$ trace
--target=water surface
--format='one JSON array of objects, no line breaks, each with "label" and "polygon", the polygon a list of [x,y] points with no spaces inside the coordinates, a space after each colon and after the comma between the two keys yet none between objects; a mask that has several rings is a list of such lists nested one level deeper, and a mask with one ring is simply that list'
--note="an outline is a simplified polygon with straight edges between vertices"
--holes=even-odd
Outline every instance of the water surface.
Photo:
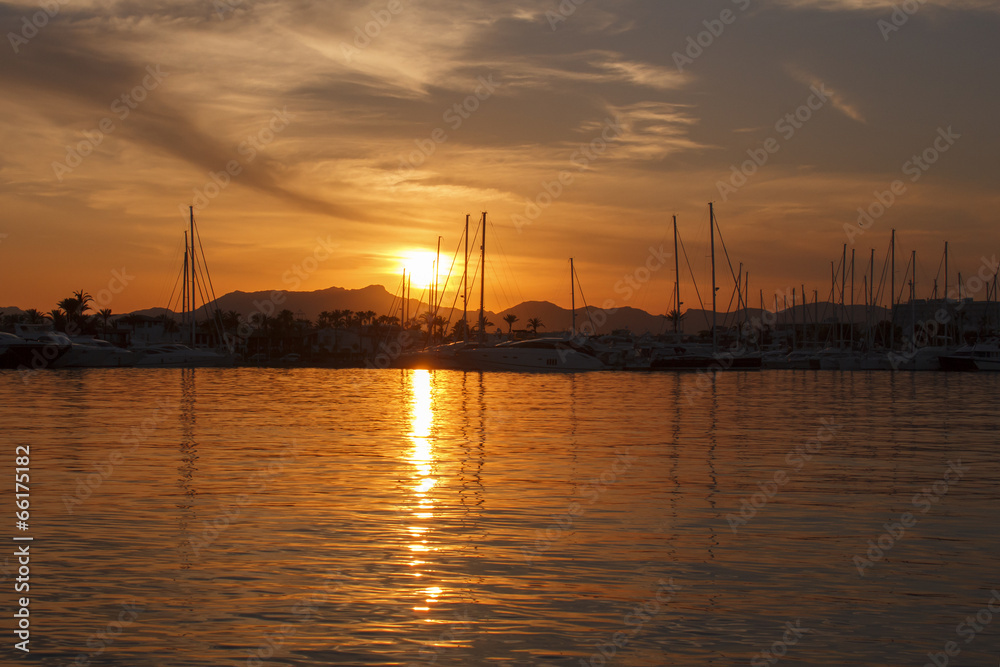
[{"label": "water surface", "polygon": [[[769,371],[718,375],[605,373],[570,375],[306,369],[92,369],[39,373],[25,382],[14,371],[0,374],[0,417],[9,451],[2,465],[12,469],[15,443],[31,447],[32,663],[46,665],[716,665],[923,665],[953,640],[962,650],[950,665],[1000,664],[1000,621],[960,635],[958,623],[984,609],[1000,583],[1000,548],[997,375]],[[893,528],[910,512],[909,527]]]}]

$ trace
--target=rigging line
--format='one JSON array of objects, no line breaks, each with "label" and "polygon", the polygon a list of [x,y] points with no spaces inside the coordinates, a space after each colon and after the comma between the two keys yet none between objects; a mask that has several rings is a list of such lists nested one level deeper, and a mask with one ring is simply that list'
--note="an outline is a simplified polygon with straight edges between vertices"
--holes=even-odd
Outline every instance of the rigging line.
[{"label": "rigging line", "polygon": [[908,260],[903,279],[900,289],[897,301],[900,303],[902,302],[902,295],[906,288],[906,277],[909,276],[913,279],[916,277],[911,275],[912,253],[909,260]]},{"label": "rigging line", "polygon": [[695,280],[693,271],[682,239],[678,233],[678,240],[685,258],[685,262],[689,270],[689,273],[691,277],[693,286],[700,303],[702,310],[704,310],[705,306],[704,300],[702,298],[698,289],[696,280]]},{"label": "rigging line", "polygon": [[509,279],[512,284],[514,289],[519,297],[521,302],[524,302],[524,298],[516,279],[511,264],[510,266],[509,258],[503,246],[499,235],[491,218],[489,221],[489,225],[493,228],[495,241],[500,251],[504,263],[509,274]]},{"label": "rigging line", "polygon": [[597,335],[597,328],[594,322],[592,313],[587,302],[579,276],[575,266],[574,265],[573,271],[577,285],[579,288],[584,305],[594,331],[594,335]]},{"label": "rigging line", "polygon": [[[461,238],[459,239],[458,246],[455,251],[451,265],[445,279],[443,286],[442,285],[440,295],[442,296],[446,294],[448,285],[457,261],[457,256],[462,246],[462,242],[464,239],[464,229]],[[440,311],[440,305],[441,297],[435,294],[435,298],[439,301],[435,305],[435,315]]]},{"label": "rigging line", "polygon": [[[181,248],[183,244],[175,246],[175,253],[171,260],[169,266],[177,266],[182,252]],[[165,286],[161,283],[160,291],[155,303],[163,303],[162,296],[165,290]],[[177,282],[176,280],[167,304],[168,310],[172,300],[177,287]]]},{"label": "rigging line", "polygon": [[[730,271],[734,281],[738,283],[740,279],[737,277],[727,250],[724,240],[722,236],[721,229],[718,223],[718,215],[715,215],[716,224],[715,226],[715,230],[718,235],[724,251]],[[740,302],[742,305],[742,291],[740,294]]]},{"label": "rigging line", "polygon": [[[212,297],[212,303],[216,303],[216,309],[218,309],[217,304],[217,298],[215,293],[207,263],[207,261],[202,243],[198,226],[196,220],[193,225],[202,257],[202,264],[204,271]],[[208,302],[205,303],[206,307],[208,306]]]},{"label": "rigging line", "polygon": [[[181,270],[178,274],[169,298],[167,302],[167,310],[172,310],[174,295],[177,291],[177,287],[180,283],[184,273],[185,273],[185,267],[182,265]],[[178,299],[180,299],[180,295],[178,295]]]},{"label": "rigging line", "polygon": [[[495,262],[489,263],[488,261],[487,267],[492,273],[495,279],[491,285],[491,288],[495,297],[498,296],[496,290],[498,285],[502,293],[503,299],[503,303],[507,304],[508,309],[512,305],[513,299],[512,297],[508,295],[504,285],[504,281],[498,273]],[[503,268],[501,264],[501,269]]]}]

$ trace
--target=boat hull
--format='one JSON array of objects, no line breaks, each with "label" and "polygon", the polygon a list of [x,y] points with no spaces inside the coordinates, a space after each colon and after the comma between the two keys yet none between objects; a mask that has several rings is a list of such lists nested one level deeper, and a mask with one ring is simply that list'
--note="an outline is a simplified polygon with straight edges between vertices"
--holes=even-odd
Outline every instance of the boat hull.
[{"label": "boat hull", "polygon": [[7,344],[0,349],[0,369],[11,369],[32,370],[46,368],[50,368],[70,351],[71,345],[61,345],[36,341],[24,341]]}]

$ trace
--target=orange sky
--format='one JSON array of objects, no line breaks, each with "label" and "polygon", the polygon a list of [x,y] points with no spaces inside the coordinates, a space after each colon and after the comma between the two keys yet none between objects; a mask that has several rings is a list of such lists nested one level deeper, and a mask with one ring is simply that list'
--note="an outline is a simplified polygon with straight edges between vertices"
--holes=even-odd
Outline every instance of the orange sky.
[{"label": "orange sky", "polygon": [[[946,239],[952,243],[952,284],[999,250],[996,111],[1000,106],[993,68],[1000,59],[1000,12],[994,2],[929,0],[893,26],[892,3],[843,0],[725,0],[715,3],[589,0],[569,13],[556,2],[461,3],[451,0],[340,3],[239,1],[130,3],[79,1],[43,17],[35,3],[0,3],[3,147],[0,157],[0,305],[47,310],[77,289],[114,291],[109,307],[116,312],[166,305],[179,270],[185,207],[194,204],[216,291],[397,285],[404,256],[434,250],[440,234],[447,263],[458,245],[465,214],[489,211],[490,231],[487,306],[496,311],[527,299],[569,304],[568,257],[574,257],[588,303],[667,311],[674,274],[671,259],[636,291],[623,289],[625,277],[642,278],[652,253],[672,252],[671,215],[676,215],[702,295],[709,298],[707,202],[713,201],[731,259],[750,270],[751,301],[800,284],[828,295],[831,260],[839,260],[851,224],[898,180],[895,200],[851,246],[858,251],[857,291],[872,247],[882,262],[893,226],[899,233],[897,282],[901,285],[911,249],[918,250],[917,295],[930,293]],[[732,287],[724,257],[719,256],[720,298],[725,304]],[[745,184],[731,178],[732,170],[755,157]],[[698,306],[682,262],[685,308]]]}]

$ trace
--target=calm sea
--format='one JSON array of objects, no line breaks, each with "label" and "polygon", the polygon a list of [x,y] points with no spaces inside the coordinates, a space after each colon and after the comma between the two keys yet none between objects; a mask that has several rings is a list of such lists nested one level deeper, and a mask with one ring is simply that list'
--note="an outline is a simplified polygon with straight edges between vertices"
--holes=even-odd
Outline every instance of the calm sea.
[{"label": "calm sea", "polygon": [[[30,520],[27,532],[13,527],[13,474],[4,473],[8,525],[1,538],[30,535],[30,655],[14,650],[15,637],[7,631],[4,664],[141,666],[378,665],[854,665],[1000,665],[1000,528],[999,374],[775,372],[721,374],[491,374],[387,370],[97,369],[40,373],[25,383],[14,371],[0,374],[0,413],[5,445],[2,470],[13,469],[16,444],[30,446]],[[14,546],[3,556],[5,628],[13,627]]]}]

